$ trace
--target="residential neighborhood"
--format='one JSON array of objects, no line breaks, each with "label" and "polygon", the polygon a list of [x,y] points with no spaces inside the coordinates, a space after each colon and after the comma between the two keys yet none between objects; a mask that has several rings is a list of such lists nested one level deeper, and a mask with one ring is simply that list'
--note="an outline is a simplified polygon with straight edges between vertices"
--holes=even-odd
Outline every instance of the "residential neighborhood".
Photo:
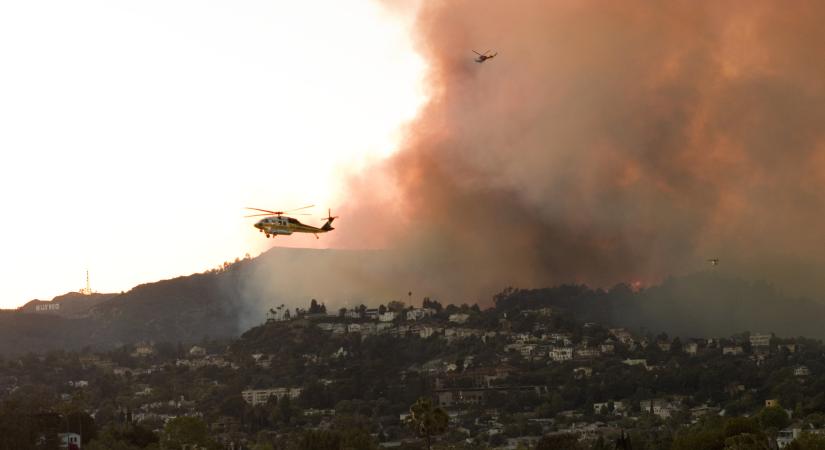
[{"label": "residential neighborhood", "polygon": [[[41,442],[62,442],[63,449],[76,440],[85,448],[98,449],[120,440],[134,448],[172,448],[189,438],[188,448],[259,449],[303,448],[300,443],[321,434],[363,441],[366,448],[423,448],[422,436],[409,426],[411,408],[423,401],[446,413],[446,427],[432,436],[435,448],[481,448],[498,449],[577,448],[687,448],[695,437],[739,419],[750,437],[784,449],[825,432],[825,396],[818,390],[825,376],[825,348],[820,341],[782,337],[763,332],[721,337],[673,337],[578,320],[563,309],[522,307],[515,301],[488,308],[446,305],[425,298],[421,308],[394,302],[372,309],[361,306],[330,311],[313,299],[308,309],[274,310],[262,315],[262,324],[249,330],[236,340],[182,344],[143,342],[106,352],[57,352],[0,360],[0,399],[5,408],[18,404],[35,414],[52,413],[32,426]],[[562,447],[547,447],[548,442],[568,442]],[[203,429],[196,437],[183,429]],[[125,437],[137,433],[143,441]]]}]

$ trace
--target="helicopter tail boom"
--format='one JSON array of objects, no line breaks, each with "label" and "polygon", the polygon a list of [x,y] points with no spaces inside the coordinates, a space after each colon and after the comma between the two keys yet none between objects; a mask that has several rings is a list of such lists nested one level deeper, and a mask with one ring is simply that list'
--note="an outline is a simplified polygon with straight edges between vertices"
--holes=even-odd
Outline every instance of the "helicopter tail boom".
[{"label": "helicopter tail boom", "polygon": [[332,216],[331,213],[331,208],[328,212],[327,222],[320,228],[325,231],[330,231],[334,229],[331,225],[334,220],[335,219],[339,217],[337,216]]}]

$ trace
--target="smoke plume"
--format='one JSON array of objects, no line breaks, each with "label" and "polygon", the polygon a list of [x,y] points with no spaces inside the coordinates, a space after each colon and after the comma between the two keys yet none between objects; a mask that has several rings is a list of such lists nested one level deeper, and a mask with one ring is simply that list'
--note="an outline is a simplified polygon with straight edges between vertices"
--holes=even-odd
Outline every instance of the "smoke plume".
[{"label": "smoke plume", "polygon": [[[338,247],[387,247],[392,263],[417,290],[457,301],[488,300],[490,294],[508,285],[528,287],[575,281],[603,287],[622,281],[654,283],[669,275],[689,273],[707,267],[707,258],[720,257],[719,271],[769,279],[795,294],[819,294],[825,286],[818,276],[825,264],[821,233],[825,227],[825,29],[821,25],[825,10],[823,2],[644,2],[451,0],[423,2],[416,25],[418,48],[430,66],[428,80],[430,100],[409,128],[401,150],[390,159],[353,179],[335,239]],[[471,50],[490,50],[500,52],[496,58],[478,65]]]}]

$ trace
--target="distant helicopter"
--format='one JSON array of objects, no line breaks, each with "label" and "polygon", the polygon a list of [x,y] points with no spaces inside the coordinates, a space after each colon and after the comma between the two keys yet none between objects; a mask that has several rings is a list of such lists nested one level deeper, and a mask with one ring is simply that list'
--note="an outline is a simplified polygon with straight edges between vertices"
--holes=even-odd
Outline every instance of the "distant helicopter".
[{"label": "distant helicopter", "polygon": [[[317,233],[326,233],[335,229],[331,226],[334,219],[339,218],[336,216],[331,216],[331,210],[328,210],[328,216],[325,222],[320,228],[304,224],[292,217],[284,216],[285,214],[313,207],[315,205],[310,205],[288,211],[273,211],[256,208],[247,207],[247,209],[264,212],[264,214],[253,214],[244,217],[249,217],[268,216],[255,223],[254,227],[265,234],[267,238],[279,235],[290,235],[296,232],[303,233],[314,233],[317,240]],[[310,215],[305,213],[299,213],[298,215]]]},{"label": "distant helicopter", "polygon": [[713,266],[717,266],[719,263],[719,259],[717,258],[713,258],[706,260]]},{"label": "distant helicopter", "polygon": [[473,50],[474,53],[478,55],[478,56],[474,61],[478,63],[482,63],[489,59],[491,59],[497,56],[497,52],[489,55],[490,51],[490,50],[485,51],[483,54]]}]

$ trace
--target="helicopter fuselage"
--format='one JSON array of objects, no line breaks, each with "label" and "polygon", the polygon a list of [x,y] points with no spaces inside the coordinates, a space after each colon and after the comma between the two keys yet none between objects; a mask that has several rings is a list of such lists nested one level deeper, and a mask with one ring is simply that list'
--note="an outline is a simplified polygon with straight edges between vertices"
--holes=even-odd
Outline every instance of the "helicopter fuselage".
[{"label": "helicopter fuselage", "polygon": [[294,218],[286,216],[271,216],[260,220],[254,226],[261,232],[265,233],[267,237],[281,235],[290,235],[296,232],[303,233],[310,233],[315,234],[328,232],[334,229],[330,225],[332,221],[328,221],[323,227],[316,227],[304,224]]}]

